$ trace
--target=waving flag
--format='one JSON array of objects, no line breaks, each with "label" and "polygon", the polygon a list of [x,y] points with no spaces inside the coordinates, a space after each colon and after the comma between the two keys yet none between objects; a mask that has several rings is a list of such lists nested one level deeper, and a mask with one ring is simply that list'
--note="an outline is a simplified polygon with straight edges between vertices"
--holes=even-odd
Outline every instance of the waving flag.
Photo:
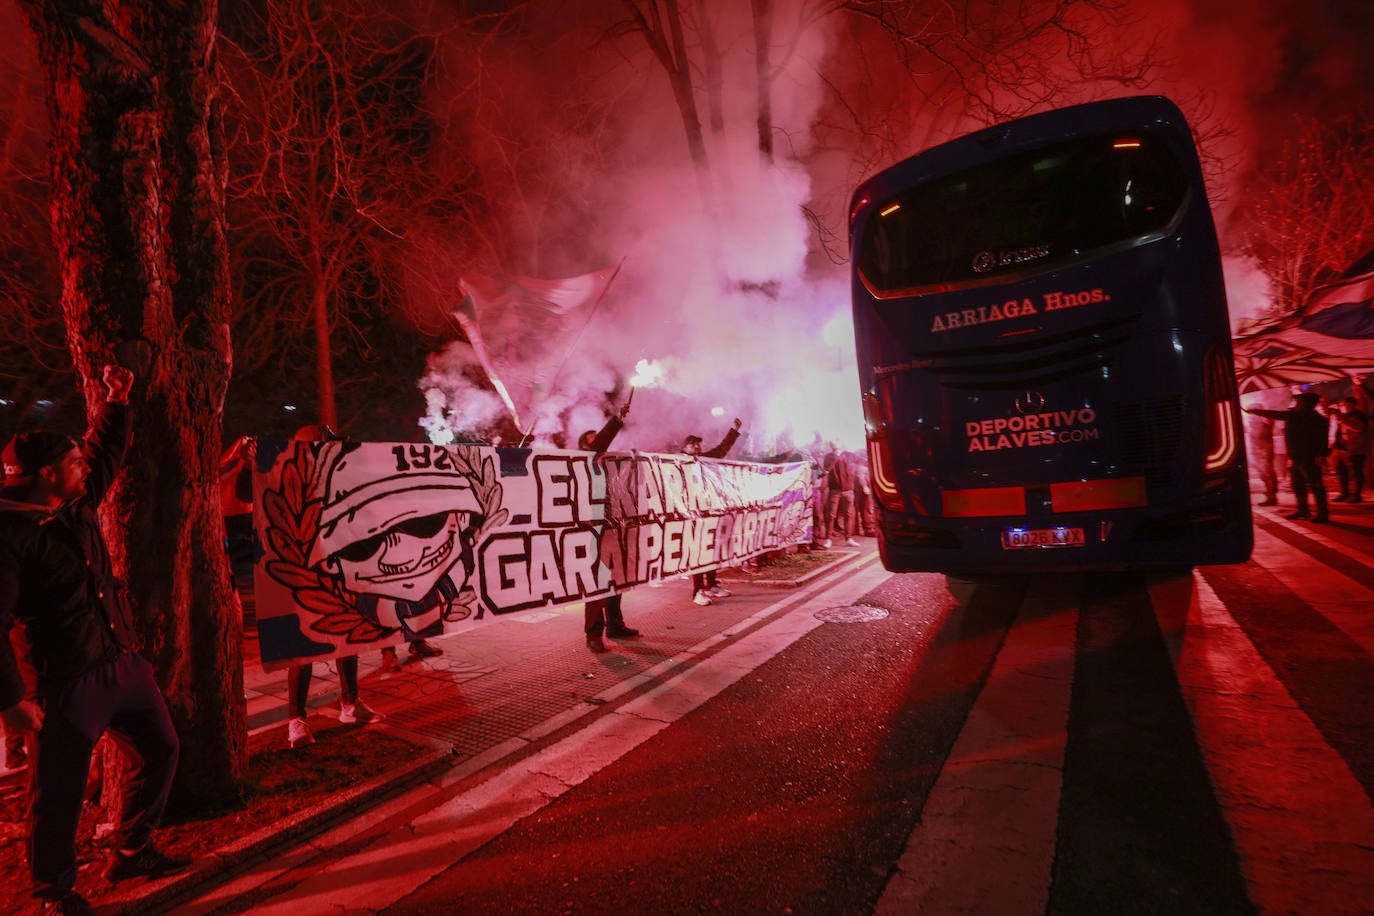
[{"label": "waving flag", "polygon": [[465,297],[453,313],[494,388],[507,407],[518,428],[525,428],[522,419],[533,417],[552,374],[581,329],[585,327],[618,269],[609,268],[555,281],[513,276],[502,279],[470,274],[460,280]]},{"label": "waving flag", "polygon": [[1338,357],[1326,358],[1311,351],[1291,350],[1284,353],[1265,356],[1248,356],[1237,353],[1234,359],[1238,388],[1241,395],[1249,392],[1345,380],[1360,364]]},{"label": "waving flag", "polygon": [[1270,342],[1316,353],[1326,357],[1337,357],[1353,360],[1355,365],[1374,366],[1374,271],[1369,271],[1317,288],[1303,307],[1292,315],[1269,327],[1242,337],[1241,341],[1257,344]]}]

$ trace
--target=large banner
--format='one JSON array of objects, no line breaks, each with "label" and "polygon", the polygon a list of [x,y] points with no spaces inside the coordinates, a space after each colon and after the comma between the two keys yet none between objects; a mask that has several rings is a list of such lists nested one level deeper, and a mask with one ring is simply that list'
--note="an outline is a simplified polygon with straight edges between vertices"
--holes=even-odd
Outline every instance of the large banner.
[{"label": "large banner", "polygon": [[806,463],[760,464],[646,453],[593,453],[458,445],[331,442],[315,443],[261,439],[254,474],[254,528],[259,548],[254,581],[261,658],[268,669],[418,638],[459,632],[487,617],[605,597],[648,582],[740,563],[758,554],[811,540],[810,469]]}]

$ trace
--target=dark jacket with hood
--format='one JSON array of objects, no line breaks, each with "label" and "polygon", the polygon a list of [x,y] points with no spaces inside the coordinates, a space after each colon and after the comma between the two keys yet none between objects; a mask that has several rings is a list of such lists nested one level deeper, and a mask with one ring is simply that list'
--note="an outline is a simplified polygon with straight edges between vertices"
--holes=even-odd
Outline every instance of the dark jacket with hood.
[{"label": "dark jacket with hood", "polygon": [[728,430],[723,439],[716,447],[702,453],[702,457],[713,458],[724,458],[733,447],[740,436],[740,431],[733,427]]},{"label": "dark jacket with hood", "polygon": [[852,492],[854,488],[854,474],[847,453],[835,453],[827,471],[827,487],[832,492]]},{"label": "dark jacket with hood", "polygon": [[1327,456],[1329,452],[1329,420],[1315,409],[1315,399],[1301,398],[1297,406],[1284,410],[1253,408],[1250,413],[1284,422],[1284,439],[1289,458],[1295,461],[1311,461]]},{"label": "dark jacket with hood", "polygon": [[50,511],[46,508],[14,499],[16,488],[0,489],[0,708],[9,708],[24,698],[24,685],[9,637],[17,622],[24,626],[41,698],[53,696],[83,674],[134,646],[133,626],[113,573],[110,559],[95,512],[122,463],[132,427],[132,413],[126,405],[105,404],[97,408],[82,450],[89,466],[85,495]]},{"label": "dark jacket with hood", "polygon": [[592,440],[587,450],[600,454],[608,450],[615,437],[625,424],[619,416],[612,416]]}]

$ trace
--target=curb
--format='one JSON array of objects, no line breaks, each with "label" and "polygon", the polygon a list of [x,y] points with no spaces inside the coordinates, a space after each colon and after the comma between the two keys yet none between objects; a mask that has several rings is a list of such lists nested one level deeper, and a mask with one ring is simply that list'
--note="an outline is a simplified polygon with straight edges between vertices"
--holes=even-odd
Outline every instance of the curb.
[{"label": "curb", "polygon": [[[146,893],[128,897],[108,897],[94,902],[100,911],[125,916],[171,911],[232,880],[247,867],[291,849],[341,823],[352,820],[384,802],[417,787],[464,762],[450,749],[435,748],[433,752],[398,772],[383,776],[284,818],[206,856],[194,864],[191,871],[155,886],[149,886]],[[798,588],[867,556],[863,550],[844,554],[794,579],[750,580],[752,584],[780,588]],[[419,744],[429,743],[410,733],[388,728],[389,733]]]},{"label": "curb", "polygon": [[121,915],[170,911],[201,896],[204,892],[229,881],[251,862],[269,859],[277,853],[289,849],[337,824],[354,818],[387,800],[431,780],[461,762],[451,750],[437,750],[397,772],[382,776],[281,819],[231,844],[218,849],[196,862],[188,873],[148,888],[146,893],[129,897],[108,897],[93,902],[101,911]]},{"label": "curb", "polygon": [[750,584],[778,588],[798,588],[842,566],[860,559],[865,556],[865,552],[861,550],[856,553],[847,553],[796,578],[786,579],[749,579]]}]

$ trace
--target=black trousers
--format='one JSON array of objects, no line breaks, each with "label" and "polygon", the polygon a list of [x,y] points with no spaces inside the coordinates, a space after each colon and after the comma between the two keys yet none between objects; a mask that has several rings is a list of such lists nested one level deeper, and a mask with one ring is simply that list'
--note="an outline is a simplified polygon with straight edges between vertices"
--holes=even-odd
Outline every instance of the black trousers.
[{"label": "black trousers", "polygon": [[44,697],[44,724],[39,732],[31,766],[29,825],[29,861],[37,897],[58,898],[73,888],[77,874],[76,837],[93,749],[100,736],[108,731],[131,764],[125,779],[116,848],[135,850],[146,844],[162,821],[179,753],[179,742],[150,664],[136,653],[128,652],[86,673],[60,695]]},{"label": "black trousers", "polygon": [[1336,472],[1342,496],[1361,496],[1364,488],[1365,466],[1369,456],[1365,453],[1351,453],[1344,450],[1332,453],[1336,458]]},{"label": "black trousers", "polygon": [[1303,513],[1308,512],[1308,492],[1312,494],[1318,516],[1325,517],[1328,513],[1328,503],[1326,490],[1323,480],[1320,459],[1316,457],[1301,459],[1290,459],[1291,482],[1298,510]]},{"label": "black trousers", "polygon": [[614,630],[625,626],[620,595],[612,595],[605,599],[586,602],[584,612],[584,629],[587,636],[601,637],[607,626]]}]

